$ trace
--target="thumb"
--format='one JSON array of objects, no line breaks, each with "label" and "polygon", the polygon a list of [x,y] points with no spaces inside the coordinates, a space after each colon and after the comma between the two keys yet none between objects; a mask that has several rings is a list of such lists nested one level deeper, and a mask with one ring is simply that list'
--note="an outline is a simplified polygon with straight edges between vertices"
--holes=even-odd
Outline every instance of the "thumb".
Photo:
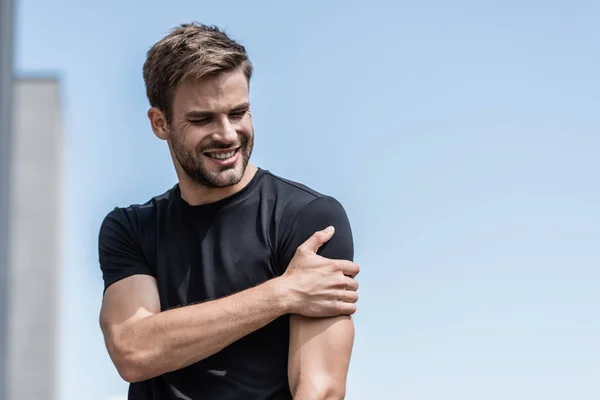
[{"label": "thumb", "polygon": [[323,244],[330,240],[333,235],[335,231],[334,226],[330,226],[325,229],[320,231],[315,232],[309,239],[302,244],[302,247],[311,252],[316,253]]}]

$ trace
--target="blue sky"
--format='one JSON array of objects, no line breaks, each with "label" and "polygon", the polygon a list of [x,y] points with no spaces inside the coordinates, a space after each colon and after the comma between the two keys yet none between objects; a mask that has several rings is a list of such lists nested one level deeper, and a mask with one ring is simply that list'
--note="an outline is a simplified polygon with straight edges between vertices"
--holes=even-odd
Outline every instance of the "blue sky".
[{"label": "blue sky", "polygon": [[246,46],[256,67],[250,93],[256,131],[255,164],[338,198],[346,206],[355,234],[357,260],[361,265],[361,302],[356,318],[357,334],[348,384],[348,399],[408,399],[415,400],[596,399],[600,397],[600,292],[597,287],[600,277],[600,79],[600,3],[591,1],[418,2],[256,2],[138,1],[23,0],[18,2],[16,65],[19,75],[48,75],[60,77],[66,142],[64,251],[61,334],[61,400],[101,400],[127,391],[107,357],[97,322],[102,290],[96,245],[99,223],[113,206],[142,202],[172,186],[176,179],[165,145],[153,136],[145,115],[147,107],[141,72],[146,50],[177,24],[193,20],[220,25]]}]

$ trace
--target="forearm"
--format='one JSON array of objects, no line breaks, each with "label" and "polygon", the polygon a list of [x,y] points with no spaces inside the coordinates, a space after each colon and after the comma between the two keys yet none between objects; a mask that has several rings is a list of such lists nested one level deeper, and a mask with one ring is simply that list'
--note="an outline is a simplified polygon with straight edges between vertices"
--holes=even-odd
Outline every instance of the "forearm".
[{"label": "forearm", "polygon": [[115,343],[118,343],[117,359],[121,365],[116,365],[122,376],[129,381],[145,380],[172,371],[177,370],[211,356],[237,340],[262,327],[287,312],[285,303],[278,289],[277,278],[263,284],[228,297],[199,304],[170,310],[141,318],[125,323],[116,334]]},{"label": "forearm", "polygon": [[350,316],[342,316],[330,318],[308,318],[300,316],[292,316],[290,324],[291,333],[290,342],[289,375],[290,385],[295,400],[339,400],[344,398],[346,389],[346,381],[354,337],[354,325]]}]

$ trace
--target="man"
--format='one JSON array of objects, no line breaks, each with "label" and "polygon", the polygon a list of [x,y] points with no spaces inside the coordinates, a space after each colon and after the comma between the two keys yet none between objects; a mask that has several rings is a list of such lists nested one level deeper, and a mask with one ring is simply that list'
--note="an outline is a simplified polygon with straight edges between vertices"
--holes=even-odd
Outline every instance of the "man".
[{"label": "man", "polygon": [[99,258],[105,285],[100,321],[108,351],[121,376],[130,383],[129,400],[195,399],[341,399],[345,396],[346,379],[355,330],[350,315],[356,311],[358,266],[353,263],[353,244],[350,223],[340,203],[307,187],[276,176],[249,163],[255,139],[248,96],[252,67],[244,48],[215,27],[191,24],[179,26],[150,49],[144,67],[144,78],[151,107],[148,114],[154,134],[168,144],[178,178],[177,186],[143,204],[114,209],[104,220],[99,234]]}]

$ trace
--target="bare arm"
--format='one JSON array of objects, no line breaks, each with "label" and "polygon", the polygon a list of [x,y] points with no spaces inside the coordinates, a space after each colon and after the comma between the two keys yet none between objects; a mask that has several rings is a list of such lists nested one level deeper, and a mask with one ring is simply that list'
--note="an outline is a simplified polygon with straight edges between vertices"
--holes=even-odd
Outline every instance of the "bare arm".
[{"label": "bare arm", "polygon": [[288,371],[291,391],[295,400],[339,400],[344,398],[346,389],[346,380],[354,337],[354,325],[350,316],[342,316],[330,318],[310,318],[296,315],[291,317],[290,326],[290,345]]},{"label": "bare arm", "polygon": [[[346,381],[354,338],[354,324],[350,316],[341,316],[330,318],[312,318],[296,315],[291,317],[288,374],[290,388],[296,400],[338,400],[344,398],[346,390]],[[336,235],[316,252],[327,258],[353,260],[354,254],[352,232],[348,218],[341,204],[333,198],[322,198],[311,203],[303,212],[302,216],[290,228],[287,242],[291,248],[283,248],[281,256],[283,260],[289,259],[291,251],[295,245],[324,224],[335,225]],[[339,296],[351,296],[357,301],[358,283],[353,279],[359,271],[355,273],[347,273],[339,278],[345,281],[345,291]]]},{"label": "bare arm", "polygon": [[122,378],[129,382],[142,381],[189,365],[216,353],[237,340],[266,325],[278,317],[286,313],[286,304],[275,279],[258,286],[228,297],[200,304],[160,312],[160,305],[155,278],[145,275],[135,275],[111,285],[105,293],[100,320],[108,351]]}]

